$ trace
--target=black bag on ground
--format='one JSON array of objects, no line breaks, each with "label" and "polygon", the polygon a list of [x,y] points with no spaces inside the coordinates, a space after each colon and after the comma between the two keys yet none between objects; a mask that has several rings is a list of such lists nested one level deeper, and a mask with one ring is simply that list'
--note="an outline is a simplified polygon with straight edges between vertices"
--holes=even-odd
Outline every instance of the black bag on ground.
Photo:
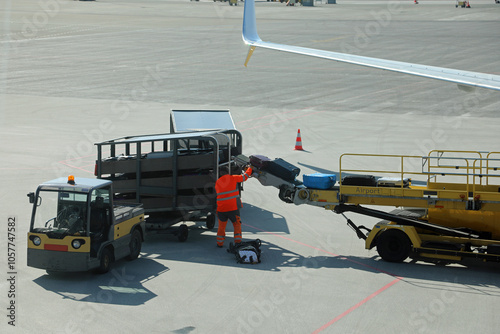
[{"label": "black bag on ground", "polygon": [[264,170],[268,167],[269,162],[271,161],[267,156],[259,155],[252,155],[248,158],[250,159],[250,164],[255,167],[259,169]]},{"label": "black bag on ground", "polygon": [[231,242],[226,252],[233,253],[236,257],[237,263],[255,264],[261,262],[260,258],[261,252],[260,248],[261,244],[260,238],[255,240],[251,241],[242,242],[236,245]]},{"label": "black bag on ground", "polygon": [[377,182],[375,177],[372,175],[347,175],[342,178],[342,185],[362,186],[375,187],[377,186]]},{"label": "black bag on ground", "polygon": [[268,167],[267,170],[272,174],[278,177],[288,181],[293,181],[300,173],[300,168],[297,167],[280,158],[278,158],[268,163]]}]

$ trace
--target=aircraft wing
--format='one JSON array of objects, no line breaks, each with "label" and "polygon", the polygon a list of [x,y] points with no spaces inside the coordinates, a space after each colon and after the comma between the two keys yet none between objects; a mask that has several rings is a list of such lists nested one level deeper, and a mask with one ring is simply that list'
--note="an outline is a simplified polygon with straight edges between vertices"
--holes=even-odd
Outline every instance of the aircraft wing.
[{"label": "aircraft wing", "polygon": [[361,56],[322,50],[267,42],[261,40],[257,32],[255,9],[254,0],[245,0],[242,35],[244,42],[251,47],[244,65],[247,66],[249,60],[255,48],[259,47],[276,50],[322,58],[364,66],[376,68],[424,77],[457,83],[460,89],[478,87],[496,90],[500,90],[500,76],[491,74],[467,71],[402,62]]}]

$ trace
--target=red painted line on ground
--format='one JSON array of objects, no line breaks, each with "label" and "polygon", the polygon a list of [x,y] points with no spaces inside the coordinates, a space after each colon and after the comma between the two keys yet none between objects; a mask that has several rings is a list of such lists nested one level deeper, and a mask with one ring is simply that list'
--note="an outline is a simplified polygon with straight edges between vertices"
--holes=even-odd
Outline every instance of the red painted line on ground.
[{"label": "red painted line on ground", "polygon": [[76,166],[74,166],[63,161],[58,162],[60,163],[71,168],[78,169],[89,173],[94,174],[94,171],[93,170],[89,170]]},{"label": "red painted line on ground", "polygon": [[89,157],[93,157],[95,155],[93,154],[91,155],[82,156],[78,157],[65,160],[62,161],[68,161],[77,160]]},{"label": "red painted line on ground", "polygon": [[322,249],[290,238],[252,226],[247,224],[242,224],[252,228],[283,239],[302,245],[306,247],[320,251],[324,253],[329,254],[335,257],[352,262],[364,267],[395,277],[395,279],[386,285],[362,300],[330,321],[314,331],[312,334],[319,333],[327,328],[361,306],[373,298],[377,296],[404,278],[363,263],[348,258]]},{"label": "red painted line on ground", "polygon": [[31,167],[21,168],[10,167],[6,168],[0,168],[0,170],[51,170],[54,168],[50,167],[41,168],[37,167]]},{"label": "red painted line on ground", "polygon": [[403,279],[399,277],[399,278],[394,279],[394,280],[375,292],[370,295],[344,312],[333,319],[319,328],[313,332],[311,333],[314,334],[319,333],[327,328],[344,317],[364,304],[368,301],[375,297],[395,284],[401,280]]},{"label": "red painted line on ground", "polygon": [[271,232],[243,223],[243,225],[247,226],[265,233],[290,241],[301,245],[333,256],[338,257],[343,260],[346,260],[359,265],[373,270],[382,273],[401,279],[401,277],[389,272],[380,269],[355,260],[350,259],[350,258],[333,253],[311,245],[292,239],[276,233]]}]

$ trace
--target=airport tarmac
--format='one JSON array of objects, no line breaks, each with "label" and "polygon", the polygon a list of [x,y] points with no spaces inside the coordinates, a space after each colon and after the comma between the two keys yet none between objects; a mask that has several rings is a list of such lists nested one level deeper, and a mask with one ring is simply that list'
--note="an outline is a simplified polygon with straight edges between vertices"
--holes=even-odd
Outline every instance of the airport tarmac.
[{"label": "airport tarmac", "polygon": [[[26,266],[26,240],[31,210],[26,194],[45,181],[72,174],[82,177],[93,177],[96,142],[125,136],[168,132],[170,109],[229,109],[244,140],[244,153],[280,157],[300,167],[302,173],[337,171],[341,153],[405,154],[424,155],[432,149],[498,151],[500,104],[498,92],[486,90],[463,92],[454,84],[290,54],[256,49],[247,68],[243,66],[247,50],[241,39],[243,3],[235,6],[213,1],[125,0],[76,1],[64,0],[7,0],[0,3],[0,129],[2,186],[0,192],[1,250],[0,311],[2,333],[333,333],[497,333],[499,326],[500,271],[498,266],[431,265],[422,262],[395,264],[382,261],[375,250],[364,250],[364,244],[346,224],[343,217],[316,207],[287,204],[278,199],[278,191],[251,179],[245,185],[242,214],[244,239],[262,239],[263,245],[262,263],[255,265],[236,264],[234,256],[215,246],[215,230],[209,231],[200,223],[192,222],[188,240],[182,243],[170,235],[148,235],[139,260],[116,262],[113,270],[104,276],[86,273],[51,276],[44,271]],[[322,1],[311,7],[288,7],[278,2],[258,1],[256,7],[259,34],[263,40],[457,69],[500,74],[498,33],[500,26],[500,7],[491,0],[471,1],[472,9],[456,8],[454,1],[384,1],[338,0],[336,6]],[[15,268],[8,268],[7,233],[9,218],[15,218]],[[372,227],[377,220],[348,213],[355,223]],[[297,129],[301,130],[304,151],[294,151]],[[232,240],[232,227],[228,224],[228,241]]]}]

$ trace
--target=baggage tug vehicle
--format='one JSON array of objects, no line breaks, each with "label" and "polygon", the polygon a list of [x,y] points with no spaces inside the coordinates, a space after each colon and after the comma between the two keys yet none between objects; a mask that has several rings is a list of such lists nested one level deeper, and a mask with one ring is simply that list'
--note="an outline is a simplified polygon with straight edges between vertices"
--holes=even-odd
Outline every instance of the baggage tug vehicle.
[{"label": "baggage tug vehicle", "polygon": [[113,261],[126,257],[130,260],[134,260],[139,256],[145,232],[144,210],[141,204],[113,204],[113,185],[111,181],[97,179],[79,178],[70,175],[68,179],[60,178],[40,184],[35,193],[28,193],[29,200],[33,205],[31,221],[28,236],[28,266],[45,269],[49,272],[67,271],[86,271],[94,269],[102,273],[109,271]]}]

